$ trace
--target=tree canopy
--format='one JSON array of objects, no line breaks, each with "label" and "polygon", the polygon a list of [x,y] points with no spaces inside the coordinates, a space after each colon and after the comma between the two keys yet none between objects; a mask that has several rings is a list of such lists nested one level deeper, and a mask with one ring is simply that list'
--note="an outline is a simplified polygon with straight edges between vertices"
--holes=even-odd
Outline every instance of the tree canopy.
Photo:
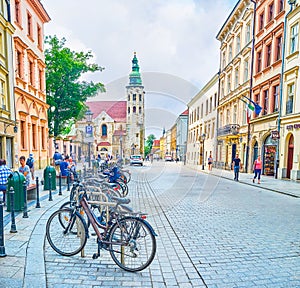
[{"label": "tree canopy", "polygon": [[105,69],[96,64],[90,63],[93,56],[91,51],[85,52],[75,52],[65,46],[66,41],[65,37],[60,40],[56,36],[47,36],[45,41],[46,45],[45,53],[46,73],[46,88],[47,102],[50,106],[48,114],[48,119],[49,123],[53,123],[50,127],[49,133],[55,136],[68,133],[72,124],[83,118],[87,109],[85,102],[88,97],[94,96],[99,92],[105,92],[104,84],[99,83],[89,82],[80,80],[83,74],[89,72],[93,73]]},{"label": "tree canopy", "polygon": [[152,147],[153,147],[153,143],[156,138],[155,135],[151,134],[147,137],[145,147],[145,156],[146,156],[151,153]]}]

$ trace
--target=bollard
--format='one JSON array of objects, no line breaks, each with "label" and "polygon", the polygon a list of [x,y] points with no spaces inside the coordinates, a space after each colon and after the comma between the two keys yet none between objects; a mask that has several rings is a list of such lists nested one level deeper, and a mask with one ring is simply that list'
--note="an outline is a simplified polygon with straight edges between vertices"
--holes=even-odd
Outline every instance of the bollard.
[{"label": "bollard", "polygon": [[62,184],[61,171],[59,174],[59,194],[57,195],[62,195]]},{"label": "bollard", "polygon": [[4,229],[3,212],[3,208],[4,204],[3,199],[3,195],[4,195],[2,191],[0,191],[0,257],[4,257],[7,256],[5,252],[4,239]]},{"label": "bollard", "polygon": [[24,202],[23,217],[24,218],[28,218],[27,203],[27,188],[26,181],[23,182],[23,186]]},{"label": "bollard", "polygon": [[67,178],[67,191],[70,191],[70,174],[68,171]]},{"label": "bollard", "polygon": [[41,208],[40,204],[39,193],[39,181],[37,176],[36,179],[36,185],[37,197],[36,206],[34,207],[38,208]]},{"label": "bollard", "polygon": [[51,173],[49,173],[49,197],[48,201],[53,201],[52,197],[51,184]]},{"label": "bollard", "polygon": [[14,192],[15,194],[13,187],[10,187],[10,191],[9,192],[10,196],[11,212],[11,228],[10,233],[17,233],[15,221],[14,200]]}]

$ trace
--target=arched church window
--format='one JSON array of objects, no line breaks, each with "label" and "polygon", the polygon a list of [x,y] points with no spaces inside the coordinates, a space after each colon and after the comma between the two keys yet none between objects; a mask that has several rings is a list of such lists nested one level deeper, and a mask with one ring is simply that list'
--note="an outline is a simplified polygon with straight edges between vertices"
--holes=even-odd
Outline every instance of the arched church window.
[{"label": "arched church window", "polygon": [[142,114],[142,109],[143,108],[139,107],[139,114]]},{"label": "arched church window", "polygon": [[133,113],[136,113],[136,108],[137,107],[133,106]]},{"label": "arched church window", "polygon": [[108,125],[104,124],[102,126],[102,136],[107,136],[107,126]]}]

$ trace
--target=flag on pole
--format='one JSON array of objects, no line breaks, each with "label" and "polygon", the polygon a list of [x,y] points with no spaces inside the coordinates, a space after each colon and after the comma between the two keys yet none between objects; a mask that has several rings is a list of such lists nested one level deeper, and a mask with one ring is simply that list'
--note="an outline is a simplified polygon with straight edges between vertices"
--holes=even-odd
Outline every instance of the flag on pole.
[{"label": "flag on pole", "polygon": [[259,115],[262,109],[262,107],[249,98],[243,95],[243,97],[250,101],[254,106],[255,107],[251,106],[255,109],[253,110],[251,111],[255,111],[256,115]]},{"label": "flag on pole", "polygon": [[248,103],[242,99],[239,99],[245,103],[245,107],[247,120],[247,124],[249,124],[251,117],[251,113],[255,110],[254,106],[250,103]]}]

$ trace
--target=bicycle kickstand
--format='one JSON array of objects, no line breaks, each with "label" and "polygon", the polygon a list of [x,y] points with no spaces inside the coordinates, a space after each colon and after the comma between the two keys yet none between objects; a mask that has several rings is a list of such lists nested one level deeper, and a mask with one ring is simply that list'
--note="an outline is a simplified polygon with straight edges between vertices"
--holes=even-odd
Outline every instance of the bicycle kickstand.
[{"label": "bicycle kickstand", "polygon": [[92,257],[92,259],[98,259],[96,258],[100,257],[100,250],[102,246],[102,242],[99,241],[99,238],[97,241],[97,253],[94,253]]}]

